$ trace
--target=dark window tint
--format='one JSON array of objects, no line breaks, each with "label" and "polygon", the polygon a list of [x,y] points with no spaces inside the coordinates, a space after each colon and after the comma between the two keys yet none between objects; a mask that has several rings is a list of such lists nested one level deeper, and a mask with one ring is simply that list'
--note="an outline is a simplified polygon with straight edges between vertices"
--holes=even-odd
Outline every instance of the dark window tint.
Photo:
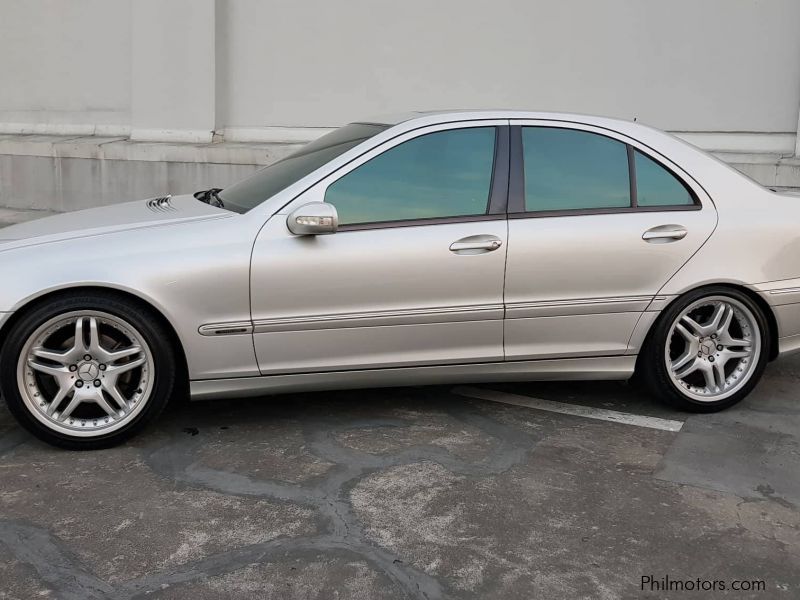
[{"label": "dark window tint", "polygon": [[495,142],[495,127],[482,127],[450,130],[427,134],[403,143],[370,160],[339,179],[328,187],[324,200],[336,206],[341,225],[364,223],[486,214],[492,173]]},{"label": "dark window tint", "polygon": [[523,127],[522,134],[524,157],[525,195],[525,207],[527,211],[548,211],[626,207],[630,206],[630,182],[627,155],[627,147],[624,143],[596,134],[577,130],[541,127]]},{"label": "dark window tint", "polygon": [[682,182],[678,180],[675,176],[655,161],[635,150],[635,161],[637,192],[637,205],[642,206],[669,206],[690,205],[694,203],[692,196]]},{"label": "dark window tint", "polygon": [[224,202],[226,208],[242,213],[256,206],[357,145],[388,128],[386,125],[355,123],[338,129],[304,146],[300,150],[277,162],[259,171],[250,177],[224,189],[220,195]]}]

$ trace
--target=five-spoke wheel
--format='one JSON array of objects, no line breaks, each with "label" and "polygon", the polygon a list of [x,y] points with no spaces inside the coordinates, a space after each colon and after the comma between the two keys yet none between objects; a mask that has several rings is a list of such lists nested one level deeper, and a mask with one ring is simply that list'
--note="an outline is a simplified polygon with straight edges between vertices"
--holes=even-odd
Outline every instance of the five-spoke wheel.
[{"label": "five-spoke wheel", "polygon": [[27,428],[46,441],[73,448],[110,446],[126,439],[164,407],[172,389],[175,377],[174,351],[168,342],[169,336],[157,317],[146,308],[112,294],[99,293],[82,296],[68,296],[50,304],[41,304],[29,312],[12,328],[0,358],[0,384],[10,409]]},{"label": "five-spoke wheel", "polygon": [[30,337],[19,359],[18,376],[24,400],[36,417],[51,427],[69,434],[81,436],[113,431],[135,416],[150,394],[154,367],[151,351],[138,331],[120,319],[106,313],[79,311],[74,313],[59,316],[41,325]]},{"label": "five-spoke wheel", "polygon": [[752,299],[737,290],[716,287],[694,292],[678,300],[662,314],[642,352],[639,368],[649,387],[659,396],[684,409],[705,412],[722,409],[739,401],[750,391],[760,377],[767,360],[767,340],[769,331],[762,311]]},{"label": "five-spoke wheel", "polygon": [[688,306],[674,322],[671,331],[669,344],[665,349],[665,357],[673,380],[684,389],[686,394],[701,401],[719,399],[731,394],[746,383],[757,363],[760,351],[760,333],[753,312],[739,301],[726,297],[708,297],[697,301]]}]

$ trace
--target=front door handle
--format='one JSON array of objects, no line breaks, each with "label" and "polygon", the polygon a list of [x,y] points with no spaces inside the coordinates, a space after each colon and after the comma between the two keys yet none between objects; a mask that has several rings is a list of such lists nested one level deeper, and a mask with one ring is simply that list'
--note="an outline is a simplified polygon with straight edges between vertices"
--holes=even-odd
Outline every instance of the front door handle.
[{"label": "front door handle", "polygon": [[502,246],[502,240],[496,236],[486,235],[476,235],[460,239],[452,243],[449,247],[450,251],[459,254],[476,254],[494,251]]},{"label": "front door handle", "polygon": [[683,239],[688,233],[687,229],[680,225],[671,224],[654,227],[645,231],[642,236],[642,240],[652,243],[665,243],[677,241]]}]

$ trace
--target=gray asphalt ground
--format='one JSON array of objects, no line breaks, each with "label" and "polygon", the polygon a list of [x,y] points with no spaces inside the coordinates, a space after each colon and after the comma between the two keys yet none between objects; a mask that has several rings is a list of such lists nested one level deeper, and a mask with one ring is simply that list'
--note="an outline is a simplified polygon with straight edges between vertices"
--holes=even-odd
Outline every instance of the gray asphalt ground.
[{"label": "gray asphalt ground", "polygon": [[[621,383],[546,383],[481,385],[480,389],[685,422],[679,432],[616,423],[466,397],[460,387],[417,387],[309,394],[191,404],[172,408],[155,426],[124,447],[80,454],[46,447],[18,428],[4,407],[0,408],[0,599],[86,600],[95,598],[210,599],[388,599],[489,598],[493,599],[736,598],[800,598],[800,357],[770,364],[764,381],[742,405],[716,415],[691,416],[663,408],[635,388]],[[765,590],[709,593],[641,590],[643,576],[658,580],[763,581]]]},{"label": "gray asphalt ground", "polygon": [[743,405],[717,415],[689,416],[663,409],[632,387],[620,383],[483,385],[479,387],[539,398],[686,421],[678,433],[466,398],[450,387],[419,387],[283,396],[242,401],[196,403],[172,409],[157,425],[125,447],[89,453],[59,452],[23,434],[3,408],[0,421],[0,598],[154,598],[159,599],[348,598],[563,598],[710,597],[706,594],[641,592],[641,578],[765,581],[765,591],[712,594],[738,598],[797,598],[800,593],[800,411],[797,398],[800,358],[771,364],[764,382]]}]

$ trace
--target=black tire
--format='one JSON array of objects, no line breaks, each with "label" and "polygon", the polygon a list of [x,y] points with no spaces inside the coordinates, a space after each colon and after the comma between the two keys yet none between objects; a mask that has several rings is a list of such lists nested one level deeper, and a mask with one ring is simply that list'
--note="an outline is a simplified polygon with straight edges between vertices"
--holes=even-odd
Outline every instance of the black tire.
[{"label": "black tire", "polygon": [[[110,292],[76,292],[50,301],[37,304],[27,310],[8,332],[0,354],[0,391],[11,413],[25,429],[44,442],[59,447],[74,450],[88,450],[112,447],[120,444],[137,434],[159,415],[167,405],[175,387],[178,368],[174,350],[170,342],[171,337],[158,316],[152,310]],[[17,381],[17,364],[26,342],[37,329],[49,320],[66,313],[84,311],[103,311],[126,322],[138,332],[149,347],[155,366],[151,391],[144,407],[123,427],[112,432],[89,437],[81,437],[62,433],[49,428],[33,415],[23,399]]]},{"label": "black tire", "polygon": [[[670,305],[659,317],[646,341],[638,360],[635,379],[643,384],[650,393],[673,407],[687,412],[702,413],[718,412],[736,404],[746,397],[754,388],[762,377],[768,361],[771,345],[770,331],[764,311],[747,294],[725,286],[710,286],[692,291],[681,297]],[[703,298],[713,296],[730,298],[745,305],[752,313],[759,329],[761,344],[759,357],[748,380],[733,394],[720,400],[701,401],[686,395],[670,376],[664,355],[670,329],[673,323],[683,311],[693,303]]]}]

